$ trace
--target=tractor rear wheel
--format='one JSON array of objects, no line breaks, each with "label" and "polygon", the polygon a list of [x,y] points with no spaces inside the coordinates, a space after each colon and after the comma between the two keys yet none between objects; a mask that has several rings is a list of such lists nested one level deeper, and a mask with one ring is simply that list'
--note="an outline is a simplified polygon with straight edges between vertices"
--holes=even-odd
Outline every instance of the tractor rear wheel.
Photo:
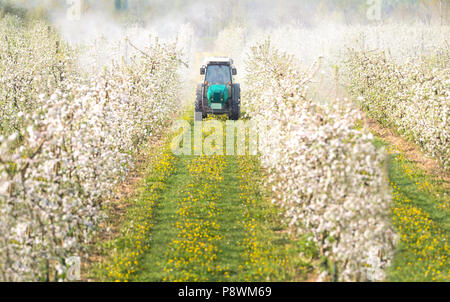
[{"label": "tractor rear wheel", "polygon": [[229,115],[229,119],[232,120],[238,120],[240,117],[240,85],[238,84],[233,84],[232,89],[232,96],[230,110]]},{"label": "tractor rear wheel", "polygon": [[200,121],[205,118],[207,117],[207,113],[205,111],[204,113],[202,101],[203,101],[203,84],[198,84],[196,92],[195,111],[195,121]]}]

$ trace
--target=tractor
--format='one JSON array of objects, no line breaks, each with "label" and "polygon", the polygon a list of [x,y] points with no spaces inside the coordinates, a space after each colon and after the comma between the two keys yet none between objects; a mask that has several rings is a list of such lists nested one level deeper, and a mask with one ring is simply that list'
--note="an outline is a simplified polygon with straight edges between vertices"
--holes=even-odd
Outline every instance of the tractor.
[{"label": "tractor", "polygon": [[198,84],[196,93],[195,110],[195,120],[200,121],[208,116],[208,114],[228,114],[229,120],[238,120],[240,116],[240,86],[238,83],[234,83],[234,76],[237,75],[237,71],[233,64],[233,60],[225,57],[216,57],[206,59],[204,64],[200,69],[200,73],[204,78],[202,83]]}]

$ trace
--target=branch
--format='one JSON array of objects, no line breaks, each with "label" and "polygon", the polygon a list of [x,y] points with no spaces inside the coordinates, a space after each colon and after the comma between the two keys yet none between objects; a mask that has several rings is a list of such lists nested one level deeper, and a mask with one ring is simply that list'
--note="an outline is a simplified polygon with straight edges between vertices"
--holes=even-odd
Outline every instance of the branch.
[{"label": "branch", "polygon": [[179,63],[183,64],[186,68],[189,68],[189,64],[180,59],[176,59],[180,62]]},{"label": "branch", "polygon": [[[313,79],[317,74],[320,69],[321,65],[322,65],[322,61],[323,57],[319,57],[317,61],[312,65],[308,73],[309,75],[309,77],[306,77],[301,83],[301,85],[303,85],[312,81]],[[313,69],[316,65],[316,67],[313,71]]]},{"label": "branch", "polygon": [[[13,176],[9,168],[5,168],[7,169],[4,169],[10,178],[14,177]],[[0,157],[0,164],[5,165],[5,166],[9,163],[7,162]]]},{"label": "branch", "polygon": [[[29,158],[31,160],[40,152],[46,140],[44,139],[42,139],[40,143],[36,149]],[[23,174],[29,166],[29,160],[28,162],[24,164],[24,165],[20,170],[19,168],[20,173],[22,173]]]},{"label": "branch", "polygon": [[[149,54],[146,53],[134,45],[132,44],[130,40],[126,39],[126,40],[132,47],[143,55],[147,57],[148,58],[150,58]],[[178,58],[177,61],[182,64],[187,68],[189,68],[189,64]]]},{"label": "branch", "polygon": [[129,39],[126,39],[126,40],[130,45],[131,46],[136,50],[138,51],[145,56],[149,58],[151,57],[146,53],[137,47],[133,44],[131,42]]}]

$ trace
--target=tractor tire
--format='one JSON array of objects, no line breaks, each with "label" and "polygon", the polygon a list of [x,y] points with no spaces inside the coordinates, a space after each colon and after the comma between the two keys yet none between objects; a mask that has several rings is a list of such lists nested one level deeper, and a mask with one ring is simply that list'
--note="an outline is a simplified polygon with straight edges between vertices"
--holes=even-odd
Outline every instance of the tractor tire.
[{"label": "tractor tire", "polygon": [[202,84],[198,84],[196,92],[195,111],[195,121],[203,121],[201,120],[207,117],[207,115],[203,110],[203,105],[202,103],[203,99],[203,95],[202,90],[203,92],[203,86]]},{"label": "tractor tire", "polygon": [[240,116],[240,84],[233,84],[232,89],[232,97],[230,106],[229,119],[232,120],[239,120]]}]

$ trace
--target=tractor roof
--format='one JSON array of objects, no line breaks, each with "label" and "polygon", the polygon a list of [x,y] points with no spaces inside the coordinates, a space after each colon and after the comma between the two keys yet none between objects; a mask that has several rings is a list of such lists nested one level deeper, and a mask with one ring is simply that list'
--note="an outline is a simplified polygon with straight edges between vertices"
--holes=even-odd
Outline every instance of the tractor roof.
[{"label": "tractor roof", "polygon": [[231,58],[225,57],[210,57],[205,59],[205,65],[216,64],[226,64],[233,65],[233,61]]}]

